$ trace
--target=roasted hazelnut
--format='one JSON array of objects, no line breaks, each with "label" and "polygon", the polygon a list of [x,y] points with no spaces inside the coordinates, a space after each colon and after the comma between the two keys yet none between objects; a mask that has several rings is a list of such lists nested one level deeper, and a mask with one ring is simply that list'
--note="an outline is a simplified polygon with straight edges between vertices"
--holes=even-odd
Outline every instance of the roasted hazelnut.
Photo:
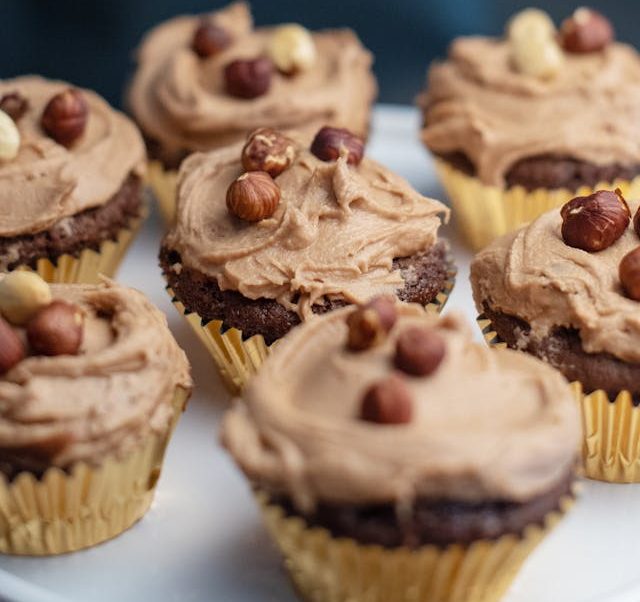
[{"label": "roasted hazelnut", "polygon": [[8,273],[0,281],[0,312],[7,320],[16,325],[24,325],[41,309],[51,303],[51,293],[49,285],[35,272],[18,270]]},{"label": "roasted hazelnut", "polygon": [[9,324],[4,319],[0,317],[0,375],[5,374],[25,357],[25,348],[23,342]]},{"label": "roasted hazelnut", "polygon": [[426,376],[432,374],[439,366],[445,356],[446,350],[444,340],[435,330],[417,327],[411,327],[402,331],[397,338],[394,362],[397,369],[414,376]]},{"label": "roasted hazelnut", "polygon": [[324,161],[334,161],[338,159],[343,152],[347,152],[347,163],[353,165],[357,165],[361,162],[364,152],[364,144],[363,140],[348,130],[343,128],[337,128],[325,126],[319,130],[312,142],[310,149],[315,156]]},{"label": "roasted hazelnut", "polygon": [[563,221],[561,230],[564,241],[567,245],[591,252],[596,252],[607,248],[615,242],[623,234],[629,223],[630,217],[630,210],[618,188],[615,192],[604,190],[599,191],[587,196],[574,198],[564,205],[561,210],[561,214]]},{"label": "roasted hazelnut", "polygon": [[307,29],[297,24],[288,24],[276,28],[269,39],[267,50],[270,57],[278,70],[288,76],[311,68],[316,60],[316,50],[312,35]]},{"label": "roasted hazelnut", "polygon": [[192,48],[196,54],[202,58],[207,58],[216,54],[227,48],[233,40],[227,30],[209,21],[202,20],[196,29],[192,41]]},{"label": "roasted hazelnut", "polygon": [[347,348],[352,351],[363,351],[381,343],[396,322],[397,316],[394,300],[390,297],[380,296],[359,307],[348,315],[346,322],[348,327]]},{"label": "roasted hazelnut", "polygon": [[622,285],[628,297],[636,301],[640,301],[640,246],[624,256],[619,265],[619,277]]},{"label": "roasted hazelnut", "polygon": [[390,425],[404,424],[411,422],[413,411],[413,402],[411,394],[403,378],[396,374],[392,374],[382,380],[375,383],[366,390],[361,404],[360,416],[362,420],[379,424]]},{"label": "roasted hazelnut", "polygon": [[227,190],[226,199],[227,207],[230,213],[243,220],[251,222],[256,222],[272,216],[277,209],[280,199],[280,189],[268,173],[260,171],[245,172],[233,182]]},{"label": "roasted hazelnut", "polygon": [[572,53],[587,53],[601,51],[614,40],[614,30],[608,19],[596,11],[584,7],[576,10],[573,15],[562,23],[560,33],[560,43],[565,50]]},{"label": "roasted hazelnut", "polygon": [[0,109],[12,118],[14,122],[19,121],[29,108],[29,104],[26,98],[24,98],[19,92],[12,92],[4,95],[0,99]]},{"label": "roasted hazelnut", "polygon": [[28,323],[26,328],[27,338],[32,351],[36,354],[49,356],[66,355],[74,355],[78,353],[83,339],[83,317],[79,307],[61,300],[56,300],[40,310]]},{"label": "roasted hazelnut", "polygon": [[224,70],[224,75],[228,94],[239,98],[248,99],[252,99],[260,96],[266,93],[270,87],[273,70],[273,65],[270,59],[264,57],[260,57],[252,60],[242,59],[234,60],[227,65]]},{"label": "roasted hazelnut", "polygon": [[279,175],[290,166],[295,157],[295,142],[272,128],[259,128],[250,134],[241,154],[242,165],[246,171],[264,171],[274,178]]},{"label": "roasted hazelnut", "polygon": [[57,142],[65,147],[69,147],[84,133],[88,119],[89,108],[83,94],[78,90],[70,88],[52,97],[46,106],[41,117],[41,124],[44,131]]},{"label": "roasted hazelnut", "polygon": [[4,112],[0,110],[0,160],[4,160],[7,161],[13,159],[18,155],[21,139],[20,133],[13,119]]}]

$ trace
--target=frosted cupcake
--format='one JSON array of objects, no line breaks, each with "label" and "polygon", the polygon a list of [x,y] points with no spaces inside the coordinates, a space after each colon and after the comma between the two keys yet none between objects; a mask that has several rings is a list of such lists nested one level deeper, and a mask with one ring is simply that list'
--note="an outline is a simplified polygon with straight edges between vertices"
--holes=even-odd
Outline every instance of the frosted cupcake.
[{"label": "frosted cupcake", "polygon": [[424,120],[422,139],[435,158],[441,181],[452,202],[463,235],[471,246],[478,249],[501,235],[568,201],[574,196],[588,194],[597,189],[620,187],[627,197],[640,195],[640,71],[640,58],[634,48],[614,41],[612,25],[601,15],[583,7],[563,23],[559,35],[547,14],[530,8],[515,16],[509,24],[505,38],[468,37],[455,40],[445,61],[434,63],[429,70],[427,90],[420,99]]},{"label": "frosted cupcake", "polygon": [[309,138],[325,123],[341,127],[348,127],[361,136],[367,135],[370,107],[376,93],[376,83],[371,71],[372,58],[351,30],[345,29],[312,33],[296,24],[254,28],[248,5],[236,2],[226,8],[206,15],[177,17],[158,26],[147,34],[137,52],[137,68],[128,93],[128,100],[131,111],[146,137],[151,157],[150,178],[164,215],[169,219],[173,218],[176,171],[181,160],[190,152],[211,150],[244,140],[249,132],[259,127],[293,128],[308,132]]},{"label": "frosted cupcake", "polygon": [[499,600],[528,554],[569,506],[580,433],[578,415],[570,388],[560,374],[537,359],[508,350],[493,350],[473,342],[470,330],[456,314],[442,318],[424,313],[420,308],[377,299],[380,322],[376,338],[370,339],[364,326],[369,308],[347,308],[316,319],[289,333],[223,420],[222,440],[255,489],[268,529],[284,555],[286,566],[304,600],[349,602],[397,600],[493,602]]},{"label": "frosted cupcake", "polygon": [[37,271],[46,281],[96,283],[100,274],[114,275],[145,214],[143,191],[146,155],[142,138],[134,125],[93,92],[74,88],[63,82],[46,80],[35,76],[26,76],[0,82],[0,272],[26,268]]},{"label": "frosted cupcake", "polygon": [[0,553],[39,555],[59,554],[91,546],[118,535],[142,517],[151,503],[161,469],[165,448],[192,387],[188,361],[170,334],[164,316],[139,292],[109,282],[99,285],[48,285],[33,272],[13,272],[0,280],[0,497]]}]

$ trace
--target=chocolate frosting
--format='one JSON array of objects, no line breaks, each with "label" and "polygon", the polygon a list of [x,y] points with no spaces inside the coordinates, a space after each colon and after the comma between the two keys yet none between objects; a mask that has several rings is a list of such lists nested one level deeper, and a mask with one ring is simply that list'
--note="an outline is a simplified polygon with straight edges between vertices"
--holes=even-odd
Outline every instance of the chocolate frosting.
[{"label": "chocolate frosting", "polygon": [[236,290],[249,299],[266,298],[275,299],[304,318],[311,314],[311,306],[325,297],[337,297],[352,302],[363,301],[378,293],[392,293],[404,286],[403,275],[391,265],[394,258],[410,256],[435,244],[442,216],[448,218],[448,210],[440,202],[421,196],[404,180],[366,157],[358,167],[349,166],[344,156],[334,162],[322,162],[300,144],[295,162],[275,180],[282,191],[280,203],[273,217],[254,224],[240,221],[228,212],[225,198],[227,188],[243,171],[240,161],[241,147],[237,145],[227,149],[189,156],[180,169],[176,224],[167,236],[166,246],[179,252],[185,264],[216,280],[222,290]]},{"label": "chocolate frosting", "polygon": [[487,185],[504,186],[505,175],[518,160],[543,155],[570,157],[598,165],[640,165],[640,61],[635,49],[616,42],[599,52],[580,54],[565,53],[563,65],[555,78],[545,80],[517,72],[512,66],[509,42],[490,38],[471,37],[454,40],[447,61],[432,64],[428,76],[428,91],[418,99],[424,110],[423,142],[436,154],[463,153],[473,164],[480,180]]},{"label": "chocolate frosting", "polygon": [[46,230],[59,221],[87,209],[105,204],[121,187],[130,174],[143,175],[146,158],[146,152],[141,136],[129,119],[109,106],[100,96],[88,90],[81,90],[89,107],[89,115],[85,131],[72,147],[67,149],[48,136],[39,125],[42,113],[50,98],[70,87],[66,82],[46,80],[35,75],[0,81],[0,96],[16,91],[28,100],[29,109],[17,122],[21,137],[21,144],[18,156],[11,161],[0,161],[0,236],[7,237],[36,233]]},{"label": "chocolate frosting", "polygon": [[[476,255],[471,265],[471,279],[475,302],[480,312],[485,301],[496,311],[522,318],[531,325],[531,337],[538,341],[549,335],[556,326],[578,329],[584,351],[590,353],[607,352],[626,362],[640,363],[640,304],[624,295],[617,272],[622,257],[640,245],[640,240],[631,224],[617,242],[603,251],[592,253],[565,245],[561,233],[562,220],[559,208],[545,214],[527,226],[496,241]],[[634,215],[640,203],[632,200],[629,205]]]},{"label": "chocolate frosting", "polygon": [[132,112],[146,136],[160,143],[165,154],[177,156],[187,151],[214,149],[244,139],[248,132],[258,127],[295,128],[313,134],[323,125],[329,124],[346,127],[364,136],[368,128],[370,106],[376,94],[376,84],[370,70],[372,58],[352,31],[345,29],[314,33],[313,38],[317,51],[317,60],[309,70],[288,77],[274,72],[269,93],[249,101],[233,97],[225,92],[223,69],[231,60],[253,58],[265,54],[268,38],[274,27],[254,29],[247,4],[235,3],[220,11],[212,13],[207,17],[231,33],[234,42],[221,53],[206,59],[199,58],[191,48],[193,34],[202,17],[184,16],[172,19],[154,28],[144,39],[137,53],[138,67],[128,92],[128,102]]},{"label": "chocolate frosting", "polygon": [[15,449],[28,453],[51,454],[48,465],[65,467],[77,461],[99,464],[108,456],[124,456],[150,434],[165,434],[173,415],[172,398],[177,386],[189,391],[192,386],[188,361],[168,330],[165,316],[139,292],[110,282],[99,285],[51,285],[53,297],[78,304],[85,315],[84,338],[79,356],[29,356],[0,378],[0,448],[5,452]]},{"label": "chocolate frosting", "polygon": [[[475,502],[499,500],[525,501],[550,489],[568,474],[577,455],[580,437],[580,422],[575,401],[566,381],[557,371],[533,357],[506,349],[494,350],[473,341],[469,327],[457,313],[439,319],[416,306],[399,306],[400,317],[384,344],[364,352],[350,352],[345,348],[348,308],[312,320],[288,334],[222,421],[221,439],[250,480],[272,492],[289,494],[301,511],[311,511],[317,503],[409,503],[417,497]],[[414,402],[412,422],[400,425],[379,425],[358,419],[363,392],[372,384],[392,372],[395,340],[401,330],[413,326],[436,328],[446,343],[446,356],[435,373],[428,377],[406,377]]]}]

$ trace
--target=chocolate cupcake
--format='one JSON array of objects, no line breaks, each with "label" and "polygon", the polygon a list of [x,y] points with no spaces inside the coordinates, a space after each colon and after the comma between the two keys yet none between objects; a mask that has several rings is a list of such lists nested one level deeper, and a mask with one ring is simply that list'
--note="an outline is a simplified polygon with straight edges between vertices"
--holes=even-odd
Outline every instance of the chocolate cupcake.
[{"label": "chocolate cupcake", "polygon": [[269,530],[285,557],[285,564],[304,599],[343,601],[418,600],[444,602],[469,600],[498,601],[526,557],[570,504],[580,435],[578,413],[569,385],[559,373],[537,359],[508,350],[492,350],[473,342],[470,330],[457,314],[441,317],[426,314],[418,307],[377,298],[378,336],[362,346],[365,318],[371,308],[345,308],[301,326],[286,336],[222,421],[222,441],[254,487]]},{"label": "chocolate cupcake", "polygon": [[350,29],[311,32],[296,24],[254,28],[248,5],[236,2],[224,9],[206,15],[177,17],[158,26],[146,35],[137,53],[137,68],[128,93],[128,100],[131,111],[146,137],[151,158],[150,179],[164,216],[171,221],[175,212],[175,180],[180,162],[190,152],[212,150],[244,140],[249,132],[259,127],[300,130],[310,137],[325,123],[351,129],[362,137],[368,132],[370,107],[376,93],[376,83],[370,69],[373,58]]},{"label": "chocolate cupcake", "polygon": [[580,399],[585,433],[583,455],[588,476],[607,481],[640,482],[640,443],[636,434],[640,416],[637,406],[640,396],[640,325],[638,321],[640,272],[636,267],[640,238],[630,223],[630,211],[637,213],[638,201],[626,203],[618,191],[598,191],[591,196],[575,198],[562,208],[550,211],[527,226],[496,241],[477,255],[471,264],[471,279],[476,306],[482,314],[481,323],[490,342],[508,346],[546,360],[572,381]]},{"label": "chocolate cupcake", "polygon": [[143,184],[146,156],[142,138],[132,123],[92,91],[75,89],[63,82],[46,80],[33,75],[0,81],[0,205],[3,209],[0,219],[0,272],[26,268],[36,271],[48,282],[97,283],[100,274],[114,275],[144,216]]},{"label": "chocolate cupcake", "polygon": [[49,285],[33,272],[15,271],[0,279],[0,492],[0,553],[50,556],[91,546],[120,534],[144,515],[152,500],[168,441],[191,390],[190,366],[167,328],[165,317],[139,292],[108,282],[98,285]]},{"label": "chocolate cupcake", "polygon": [[271,345],[301,321],[348,304],[364,301],[378,293],[385,293],[435,309],[441,308],[452,286],[454,273],[446,243],[437,237],[442,218],[448,218],[448,210],[440,203],[416,193],[406,181],[363,155],[363,141],[346,130],[322,128],[310,148],[274,130],[258,129],[244,146],[236,146],[205,154],[194,154],[184,162],[180,171],[177,220],[161,245],[161,266],[177,308],[185,315],[211,351],[230,389],[238,389],[263,361]]},{"label": "chocolate cupcake", "polygon": [[427,90],[419,99],[423,112],[422,140],[435,157],[440,178],[452,202],[462,232],[472,247],[478,248],[578,195],[589,194],[598,189],[620,187],[626,196],[640,196],[640,71],[640,57],[633,48],[613,41],[613,28],[602,15],[582,7],[563,23],[559,35],[547,14],[531,8],[520,13],[510,21],[505,38],[468,37],[454,40],[446,61],[434,63],[429,70]]}]

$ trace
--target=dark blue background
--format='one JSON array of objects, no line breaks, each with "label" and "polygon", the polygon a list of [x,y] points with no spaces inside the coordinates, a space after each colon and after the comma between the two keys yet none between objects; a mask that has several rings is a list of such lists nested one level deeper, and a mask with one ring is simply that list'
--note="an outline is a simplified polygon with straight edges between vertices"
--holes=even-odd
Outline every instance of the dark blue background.
[{"label": "dark blue background", "polygon": [[[204,12],[225,5],[224,0],[0,0],[0,78],[32,72],[63,79],[99,92],[116,105],[120,104],[123,87],[132,68],[132,52],[145,31],[158,22],[177,14]],[[254,0],[252,7],[256,24],[299,22],[312,29],[347,25],[356,30],[363,41],[376,55],[375,71],[380,83],[380,101],[410,103],[422,85],[426,68],[432,59],[443,55],[451,38],[463,34],[500,34],[509,15],[531,3],[500,0],[365,0]],[[640,6],[633,1],[594,2],[590,5],[609,16],[615,25],[619,39],[635,44]],[[557,23],[577,6],[575,2],[548,0],[537,5],[551,13]]]}]

